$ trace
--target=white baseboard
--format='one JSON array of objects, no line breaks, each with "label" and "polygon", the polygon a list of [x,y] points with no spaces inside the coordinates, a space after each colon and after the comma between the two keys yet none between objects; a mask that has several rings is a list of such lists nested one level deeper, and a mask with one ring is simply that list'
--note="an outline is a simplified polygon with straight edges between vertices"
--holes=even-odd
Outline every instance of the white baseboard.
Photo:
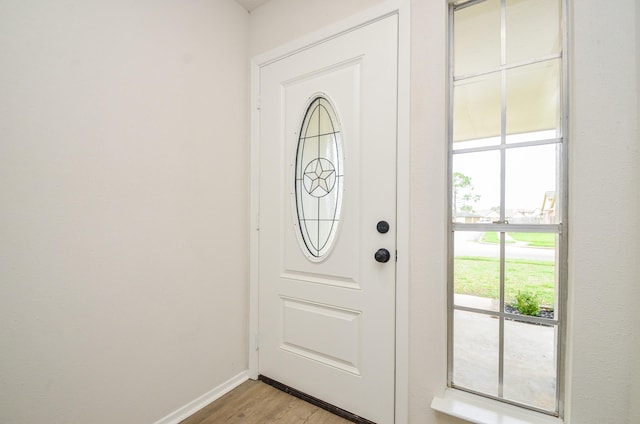
[{"label": "white baseboard", "polygon": [[204,394],[157,421],[153,424],[176,424],[192,415],[209,404],[235,388],[244,382],[248,380],[248,370],[245,370]]}]

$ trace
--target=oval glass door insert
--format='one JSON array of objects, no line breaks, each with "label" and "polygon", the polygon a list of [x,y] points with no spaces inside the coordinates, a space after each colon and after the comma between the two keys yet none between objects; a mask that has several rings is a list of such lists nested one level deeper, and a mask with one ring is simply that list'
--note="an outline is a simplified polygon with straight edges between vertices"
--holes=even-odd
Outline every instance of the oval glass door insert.
[{"label": "oval glass door insert", "polygon": [[336,112],[329,100],[323,96],[315,96],[307,109],[301,127],[298,140],[295,168],[295,186],[297,218],[301,239],[310,259],[324,259],[333,246],[340,218],[343,190],[343,162],[341,128]]}]

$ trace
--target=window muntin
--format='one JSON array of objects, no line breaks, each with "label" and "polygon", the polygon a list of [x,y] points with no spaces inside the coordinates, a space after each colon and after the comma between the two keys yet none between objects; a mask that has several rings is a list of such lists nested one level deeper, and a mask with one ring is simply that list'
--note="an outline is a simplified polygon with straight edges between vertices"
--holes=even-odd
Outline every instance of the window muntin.
[{"label": "window muntin", "polygon": [[323,259],[332,249],[340,219],[343,191],[343,164],[342,143],[340,123],[335,110],[330,101],[325,96],[316,96],[307,107],[301,126],[297,147],[295,169],[295,187],[297,220],[301,247],[309,259],[315,261]]},{"label": "window muntin", "polygon": [[[562,415],[561,391],[562,338],[564,328],[562,295],[566,278],[566,222],[564,215],[566,194],[565,143],[563,128],[566,112],[562,88],[566,69],[563,51],[562,0],[474,0],[453,2],[451,7],[450,144],[450,245],[449,386],[554,415]],[[527,306],[527,293],[535,297],[540,310],[536,316],[525,315],[514,307],[519,299]]]}]

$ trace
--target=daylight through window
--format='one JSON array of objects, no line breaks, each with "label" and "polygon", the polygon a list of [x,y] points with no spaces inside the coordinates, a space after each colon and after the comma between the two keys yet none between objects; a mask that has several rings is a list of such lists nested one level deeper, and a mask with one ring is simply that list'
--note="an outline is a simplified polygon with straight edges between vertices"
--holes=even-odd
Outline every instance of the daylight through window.
[{"label": "daylight through window", "polygon": [[564,295],[566,276],[566,102],[563,90],[566,70],[562,0],[484,0],[452,3],[450,10],[450,107],[449,141],[450,161],[449,360],[449,386],[554,415],[562,415],[562,343],[564,332]]}]

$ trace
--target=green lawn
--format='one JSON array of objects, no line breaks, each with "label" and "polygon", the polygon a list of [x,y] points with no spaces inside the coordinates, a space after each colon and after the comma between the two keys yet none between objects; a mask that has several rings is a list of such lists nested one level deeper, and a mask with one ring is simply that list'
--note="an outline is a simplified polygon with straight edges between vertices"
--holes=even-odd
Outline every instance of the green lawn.
[{"label": "green lawn", "polygon": [[556,234],[552,233],[508,233],[509,236],[515,240],[520,242],[524,242],[528,244],[528,246],[535,247],[546,247],[551,248],[555,247],[556,243]]},{"label": "green lawn", "polygon": [[[521,260],[513,259],[505,261],[505,297],[507,303],[513,303],[518,292],[528,292],[537,297],[540,304],[544,306],[554,306],[555,280],[555,267],[553,262],[549,261]],[[456,294],[464,294],[499,299],[499,260],[495,258],[473,257],[456,257],[454,261],[454,289]]]},{"label": "green lawn", "polygon": [[[484,232],[481,239],[483,243],[489,243],[498,244],[499,242],[499,237],[497,232]],[[513,243],[513,241],[507,240],[507,243]]]},{"label": "green lawn", "polygon": [[[512,243],[515,241],[525,243],[531,247],[540,247],[551,248],[555,247],[556,241],[556,235],[553,233],[507,233],[508,236],[507,243]],[[498,232],[485,232],[482,237],[482,241],[486,243],[499,243]],[[513,241],[509,240],[510,237]]]}]

